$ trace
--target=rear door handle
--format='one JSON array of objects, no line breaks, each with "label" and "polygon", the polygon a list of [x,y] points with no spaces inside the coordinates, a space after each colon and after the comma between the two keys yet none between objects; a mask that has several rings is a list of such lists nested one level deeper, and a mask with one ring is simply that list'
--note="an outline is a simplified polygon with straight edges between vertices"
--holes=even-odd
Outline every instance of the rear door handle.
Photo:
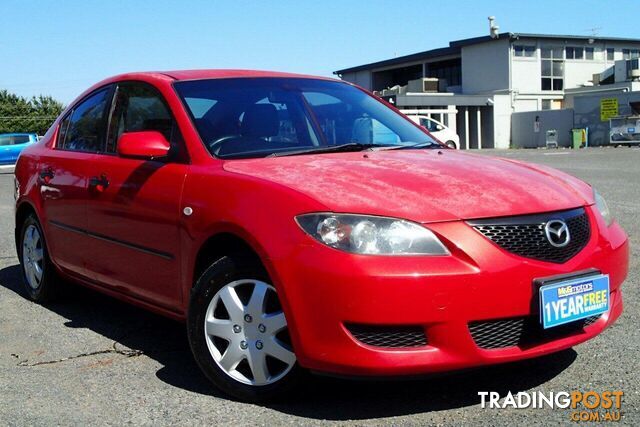
[{"label": "rear door handle", "polygon": [[40,179],[41,182],[45,184],[49,184],[52,179],[54,178],[54,174],[52,169],[50,168],[46,168],[41,171],[39,175]]},{"label": "rear door handle", "polygon": [[109,182],[105,174],[103,174],[99,177],[91,177],[88,184],[89,188],[94,190],[98,192],[102,192],[108,188],[109,184]]}]

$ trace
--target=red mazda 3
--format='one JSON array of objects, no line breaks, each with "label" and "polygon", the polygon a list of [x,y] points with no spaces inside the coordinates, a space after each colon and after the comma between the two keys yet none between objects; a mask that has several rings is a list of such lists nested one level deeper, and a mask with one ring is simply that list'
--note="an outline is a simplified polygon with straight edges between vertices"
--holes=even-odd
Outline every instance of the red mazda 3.
[{"label": "red mazda 3", "polygon": [[612,217],[604,199],[588,184],[554,169],[503,159],[484,157],[450,150],[393,108],[356,86],[334,79],[255,71],[212,70],[125,74],[92,86],[66,109],[41,141],[24,150],[16,167],[16,241],[27,293],[37,303],[51,298],[64,278],[186,323],[192,353],[205,375],[218,387],[241,400],[258,400],[276,396],[291,388],[306,370],[356,376],[409,375],[453,370],[539,356],[571,347],[599,334],[620,316],[623,305],[620,287],[628,271],[628,238]]}]

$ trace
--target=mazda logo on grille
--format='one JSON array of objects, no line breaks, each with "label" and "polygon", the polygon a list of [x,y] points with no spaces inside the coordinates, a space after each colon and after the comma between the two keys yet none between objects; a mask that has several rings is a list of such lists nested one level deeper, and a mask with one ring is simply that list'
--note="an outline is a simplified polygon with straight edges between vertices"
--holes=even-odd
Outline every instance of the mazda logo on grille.
[{"label": "mazda logo on grille", "polygon": [[570,241],[570,234],[569,229],[566,223],[562,220],[550,220],[545,224],[544,228],[546,237],[550,244],[555,247],[560,248],[564,247],[568,245]]}]

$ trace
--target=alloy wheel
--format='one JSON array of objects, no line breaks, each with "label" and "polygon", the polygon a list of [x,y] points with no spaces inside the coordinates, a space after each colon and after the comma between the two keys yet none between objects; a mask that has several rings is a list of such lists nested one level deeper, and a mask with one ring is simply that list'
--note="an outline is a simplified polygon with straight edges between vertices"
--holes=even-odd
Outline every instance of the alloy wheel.
[{"label": "alloy wheel", "polygon": [[44,251],[41,237],[38,229],[35,225],[31,224],[24,230],[22,249],[22,260],[26,279],[29,285],[33,290],[38,289],[43,279],[44,259]]},{"label": "alloy wheel", "polygon": [[228,376],[241,383],[256,386],[262,386],[274,383],[281,379],[295,366],[296,358],[291,347],[287,329],[287,323],[274,287],[259,280],[248,279],[234,281],[222,287],[213,297],[206,311],[204,328],[206,341],[209,351],[215,362]]}]

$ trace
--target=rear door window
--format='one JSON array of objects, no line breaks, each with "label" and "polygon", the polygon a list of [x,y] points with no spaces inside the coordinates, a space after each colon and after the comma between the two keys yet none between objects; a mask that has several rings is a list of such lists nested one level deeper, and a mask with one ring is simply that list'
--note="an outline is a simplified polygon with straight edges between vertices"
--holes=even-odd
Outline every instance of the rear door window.
[{"label": "rear door window", "polygon": [[[95,93],[76,106],[68,118],[68,124],[63,131],[61,128],[61,134],[59,139],[58,146],[66,150],[88,152],[97,152],[103,150],[105,138],[105,114],[106,108],[109,103],[109,96],[110,90],[106,88]],[[64,126],[67,119],[64,119],[62,125]]]}]

